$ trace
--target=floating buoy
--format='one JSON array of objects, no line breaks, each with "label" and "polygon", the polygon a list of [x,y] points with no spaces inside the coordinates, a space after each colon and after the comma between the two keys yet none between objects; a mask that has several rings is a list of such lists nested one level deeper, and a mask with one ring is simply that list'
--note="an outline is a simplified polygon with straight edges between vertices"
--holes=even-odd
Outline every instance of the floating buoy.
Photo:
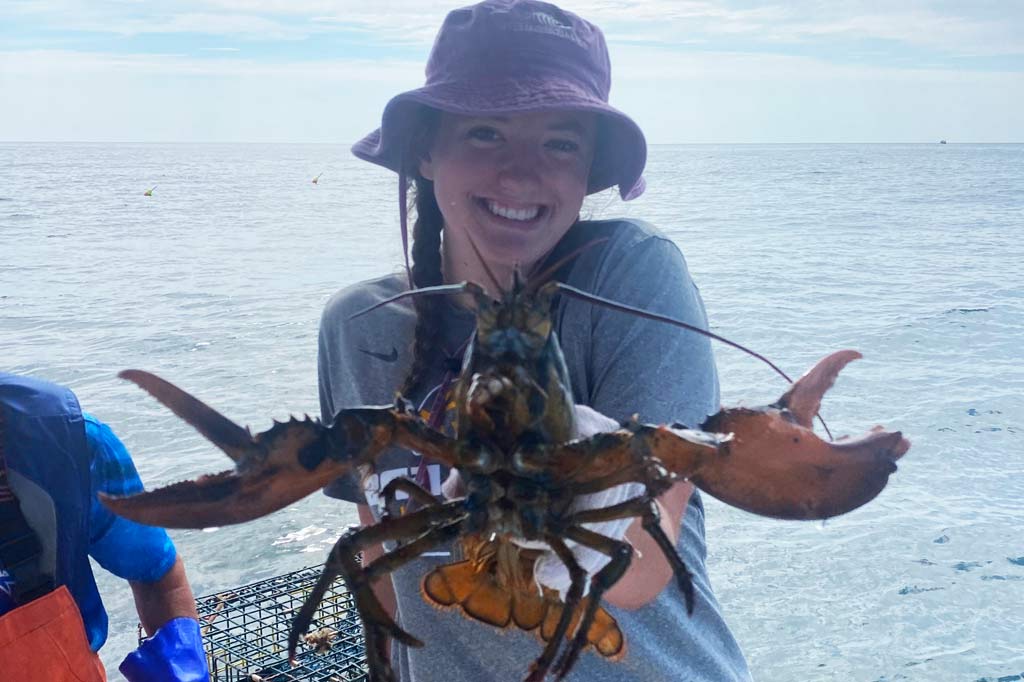
[{"label": "floating buoy", "polygon": [[144,196],[152,196],[154,189],[155,191],[156,186],[151,187],[153,188],[148,189],[144,192]]},{"label": "floating buoy", "polygon": [[318,181],[321,176],[323,173],[322,172],[320,173],[312,179],[312,183],[314,184],[318,184]]}]

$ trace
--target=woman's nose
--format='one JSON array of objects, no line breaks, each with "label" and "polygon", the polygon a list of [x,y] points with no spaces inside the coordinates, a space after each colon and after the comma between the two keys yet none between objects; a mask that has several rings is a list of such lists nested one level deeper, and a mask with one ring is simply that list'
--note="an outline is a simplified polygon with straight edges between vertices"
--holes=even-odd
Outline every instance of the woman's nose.
[{"label": "woman's nose", "polygon": [[517,192],[529,191],[539,187],[541,183],[540,176],[542,160],[535,155],[526,150],[515,150],[507,154],[503,160],[498,175],[499,184],[504,191]]}]

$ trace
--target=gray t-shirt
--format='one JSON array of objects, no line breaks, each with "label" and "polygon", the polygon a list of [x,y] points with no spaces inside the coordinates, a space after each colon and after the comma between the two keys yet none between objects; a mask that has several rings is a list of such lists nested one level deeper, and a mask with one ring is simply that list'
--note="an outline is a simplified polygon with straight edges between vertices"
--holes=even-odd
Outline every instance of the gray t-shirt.
[{"label": "gray t-shirt", "polygon": [[[576,400],[620,421],[638,413],[642,422],[696,425],[720,407],[716,374],[709,339],[669,325],[563,297],[557,305],[555,322]],[[709,582],[705,566],[704,511],[700,496],[695,492],[684,515],[678,550],[693,575],[696,603],[693,615],[687,616],[683,598],[673,580],[653,602],[633,612],[605,605],[619,622],[627,641],[627,654],[620,662],[609,662],[588,649],[567,679],[592,682],[671,680],[719,682],[751,679],[744,658],[725,623]],[[357,284],[340,291],[328,302],[321,321],[319,345],[319,383],[322,414],[326,422],[345,407],[391,403],[409,368],[415,313],[410,303],[392,304],[351,321],[350,315],[407,288],[404,272]],[[419,583],[434,566],[452,561],[450,546],[442,546],[393,573],[400,625],[427,645],[419,650],[392,643],[395,670],[403,682],[521,680],[543,645],[534,634],[512,629],[503,631],[465,618],[454,610],[439,610],[423,601]],[[558,247],[564,252],[601,234],[609,240],[584,251],[563,273],[562,281],[600,296],[703,326],[707,324],[704,307],[678,247],[650,226],[633,220],[577,223]],[[416,476],[420,462],[417,454],[394,448],[379,456],[375,473],[362,482],[355,476],[336,481],[326,489],[328,495],[368,505],[379,518],[378,490],[396,475]],[[444,306],[443,345],[453,357],[473,329],[474,315],[453,305]],[[447,474],[438,464],[425,463],[420,476],[427,475],[434,495]],[[432,369],[440,384],[446,360],[439,357]],[[425,395],[409,397],[428,403]]]}]

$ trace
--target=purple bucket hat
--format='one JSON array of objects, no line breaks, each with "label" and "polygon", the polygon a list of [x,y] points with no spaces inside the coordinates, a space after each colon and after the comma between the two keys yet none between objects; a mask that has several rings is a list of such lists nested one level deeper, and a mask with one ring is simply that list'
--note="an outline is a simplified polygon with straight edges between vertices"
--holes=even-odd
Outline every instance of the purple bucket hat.
[{"label": "purple bucket hat", "polygon": [[646,160],[646,143],[642,132],[633,120],[607,103],[610,86],[610,62],[603,34],[596,26],[551,4],[532,0],[487,0],[476,5],[449,12],[436,39],[426,67],[426,85],[393,97],[385,107],[381,127],[352,146],[355,156],[400,173],[411,139],[421,119],[423,106],[454,114],[481,116],[559,110],[589,111],[599,115],[597,147],[588,185],[588,194],[616,185],[624,201],[641,195],[645,186],[642,174]]}]

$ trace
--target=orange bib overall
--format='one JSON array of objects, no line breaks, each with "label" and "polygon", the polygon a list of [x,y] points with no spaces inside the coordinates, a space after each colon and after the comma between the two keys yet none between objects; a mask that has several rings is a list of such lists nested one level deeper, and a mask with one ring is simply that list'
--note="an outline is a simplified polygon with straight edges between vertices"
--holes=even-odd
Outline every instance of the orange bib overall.
[{"label": "orange bib overall", "polygon": [[81,616],[76,604],[64,585],[47,594],[0,616],[0,678],[6,682],[106,682],[106,675],[99,657],[90,649]]}]

